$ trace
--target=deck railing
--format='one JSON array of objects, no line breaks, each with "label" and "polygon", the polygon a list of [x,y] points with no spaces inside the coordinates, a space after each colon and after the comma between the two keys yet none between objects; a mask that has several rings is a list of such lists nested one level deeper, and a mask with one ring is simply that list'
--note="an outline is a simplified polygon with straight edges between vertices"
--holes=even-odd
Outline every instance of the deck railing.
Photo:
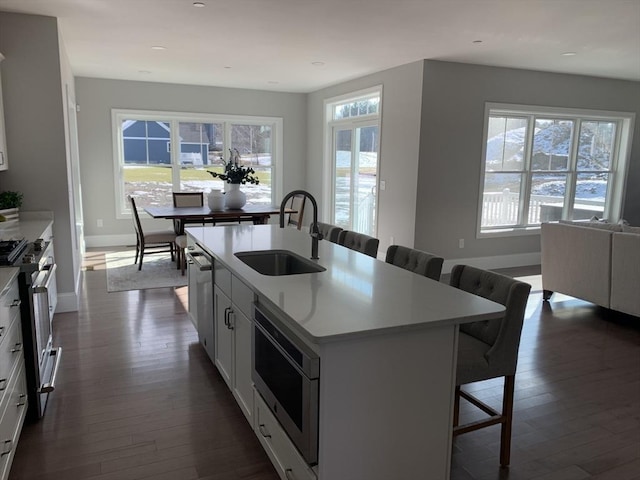
[{"label": "deck railing", "polygon": [[[482,218],[482,227],[488,227],[502,225],[514,225],[518,223],[519,211],[519,193],[513,193],[507,188],[500,192],[489,192],[483,194]],[[543,207],[556,207],[561,211],[564,200],[564,197],[545,195],[531,195],[527,222],[528,226],[538,224],[542,221],[550,220],[543,211]],[[589,217],[593,214],[601,213],[603,210],[603,201],[599,199],[579,199],[579,205],[574,206],[574,210],[583,210]],[[582,216],[579,218],[586,218]]]}]

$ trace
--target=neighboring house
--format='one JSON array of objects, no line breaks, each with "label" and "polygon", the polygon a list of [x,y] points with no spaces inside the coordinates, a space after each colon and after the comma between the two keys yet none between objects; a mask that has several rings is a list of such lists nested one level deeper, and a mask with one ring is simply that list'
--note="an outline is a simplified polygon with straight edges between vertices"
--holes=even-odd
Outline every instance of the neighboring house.
[{"label": "neighboring house", "polygon": [[[125,164],[171,164],[170,154],[171,149],[170,130],[169,125],[163,122],[136,120],[127,120],[122,124],[123,132],[124,156]],[[197,128],[202,125],[183,123],[180,129],[179,137],[181,150],[180,160],[183,165],[211,165],[210,153],[219,155],[219,148],[216,144],[216,125],[210,124],[203,125],[204,128]]]}]

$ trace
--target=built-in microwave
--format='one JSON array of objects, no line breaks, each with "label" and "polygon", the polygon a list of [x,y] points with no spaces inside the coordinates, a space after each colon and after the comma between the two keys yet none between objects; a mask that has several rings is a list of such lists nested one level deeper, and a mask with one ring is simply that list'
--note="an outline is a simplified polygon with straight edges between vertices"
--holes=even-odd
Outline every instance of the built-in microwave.
[{"label": "built-in microwave", "polygon": [[254,304],[254,322],[252,338],[253,347],[252,362],[252,378],[256,388],[274,415],[309,465],[316,465],[318,457],[318,410],[320,371],[320,358],[314,351],[293,335],[275,315],[262,305]]}]

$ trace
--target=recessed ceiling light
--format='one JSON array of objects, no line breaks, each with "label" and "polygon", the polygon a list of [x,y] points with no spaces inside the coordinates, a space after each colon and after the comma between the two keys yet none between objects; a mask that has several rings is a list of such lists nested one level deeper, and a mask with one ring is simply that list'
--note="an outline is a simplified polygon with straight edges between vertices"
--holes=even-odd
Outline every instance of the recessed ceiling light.
[{"label": "recessed ceiling light", "polygon": [[481,40],[475,40],[471,42],[474,44],[480,44],[484,42]]},{"label": "recessed ceiling light", "polygon": [[271,80],[267,82],[269,83],[267,84],[275,84],[273,85],[280,83],[277,81]]},{"label": "recessed ceiling light", "polygon": [[225,66],[222,68],[226,69],[230,69],[233,67],[229,66]]},{"label": "recessed ceiling light", "polygon": [[575,56],[578,54],[575,52],[565,52],[560,55],[564,56]]},{"label": "recessed ceiling light", "polygon": [[166,48],[166,47],[158,45],[154,45],[156,46],[152,46],[151,49],[156,50],[165,50]]},{"label": "recessed ceiling light", "polygon": [[321,66],[325,65],[325,63],[320,61],[315,61],[311,63],[312,65],[317,66]]},{"label": "recessed ceiling light", "polygon": [[151,74],[151,71],[147,70],[139,70],[138,72],[142,74]]},{"label": "recessed ceiling light", "polygon": [[192,7],[201,8],[205,7],[205,4],[202,2],[194,2]]}]

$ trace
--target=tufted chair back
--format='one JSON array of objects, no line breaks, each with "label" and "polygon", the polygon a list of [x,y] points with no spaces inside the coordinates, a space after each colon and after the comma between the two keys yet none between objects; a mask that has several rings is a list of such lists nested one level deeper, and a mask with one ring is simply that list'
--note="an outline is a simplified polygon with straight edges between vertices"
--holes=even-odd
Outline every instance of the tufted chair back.
[{"label": "tufted chair back", "polygon": [[[458,385],[500,376],[514,375],[516,370],[518,350],[526,305],[531,285],[497,273],[465,265],[455,265],[451,273],[450,285],[463,290],[504,305],[506,309],[503,317],[497,319],[460,324],[460,332],[473,338],[477,342],[470,342],[474,348],[484,349],[482,356],[485,362],[468,362],[464,348],[459,349]],[[465,347],[466,339],[461,339],[460,346]]]},{"label": "tufted chair back", "polygon": [[377,252],[379,243],[378,239],[367,235],[347,230],[344,230],[339,233],[337,243],[351,249],[365,254],[375,258],[377,257]]},{"label": "tufted chair back", "polygon": [[[511,440],[516,369],[519,345],[526,305],[531,285],[500,274],[464,265],[457,265],[452,268],[450,285],[501,304],[505,307],[504,315],[498,319],[461,324],[459,329],[455,395],[453,413],[453,437],[498,424],[501,424],[500,445],[500,465],[506,468],[510,462]],[[468,392],[461,389],[461,385],[504,376],[503,398],[501,412],[495,409]],[[476,420],[464,425],[459,425],[460,398],[465,399],[488,415],[485,420]]]},{"label": "tufted chair back", "polygon": [[318,222],[318,228],[323,237],[324,240],[327,240],[333,243],[337,243],[339,234],[339,233],[344,230],[340,227],[330,224],[326,223]]},{"label": "tufted chair back", "polygon": [[444,259],[430,253],[398,245],[392,245],[387,249],[386,262],[432,279],[439,281]]}]

